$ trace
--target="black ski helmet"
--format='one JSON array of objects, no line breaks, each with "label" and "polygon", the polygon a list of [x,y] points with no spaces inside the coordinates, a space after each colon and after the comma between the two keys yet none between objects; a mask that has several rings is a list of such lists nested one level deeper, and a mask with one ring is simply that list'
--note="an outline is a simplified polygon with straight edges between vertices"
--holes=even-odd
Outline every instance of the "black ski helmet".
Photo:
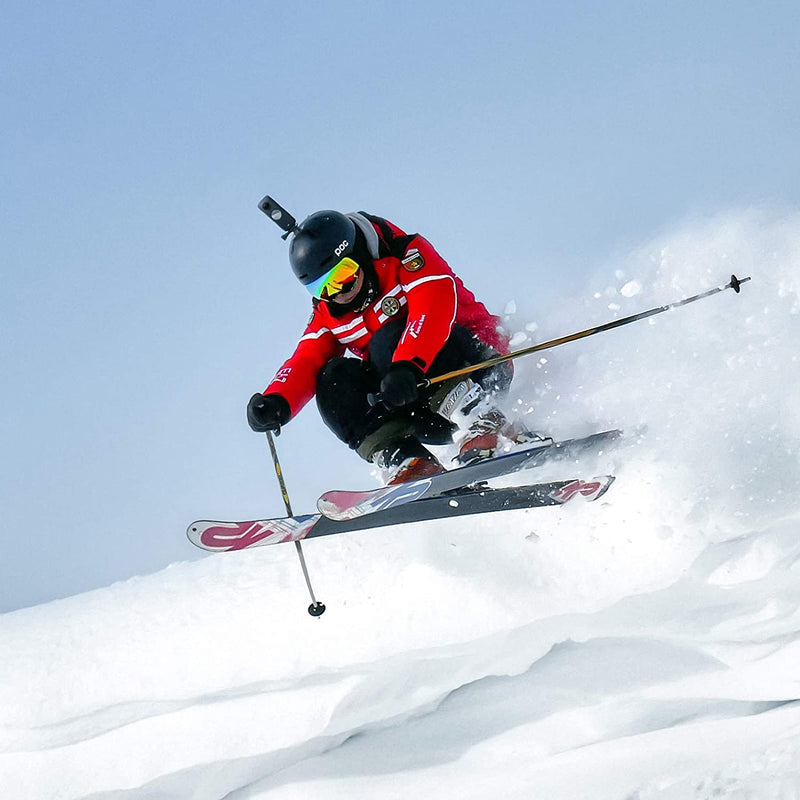
[{"label": "black ski helmet", "polygon": [[321,277],[330,270],[343,258],[353,253],[356,246],[356,225],[351,219],[342,213],[330,210],[324,210],[313,213],[302,222],[290,243],[289,256],[292,270],[303,285],[307,285]]}]

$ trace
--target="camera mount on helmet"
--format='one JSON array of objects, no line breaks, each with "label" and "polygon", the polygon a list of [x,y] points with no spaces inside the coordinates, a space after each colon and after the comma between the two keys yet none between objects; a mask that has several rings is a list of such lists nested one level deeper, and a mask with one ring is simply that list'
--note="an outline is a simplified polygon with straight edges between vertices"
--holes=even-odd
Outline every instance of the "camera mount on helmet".
[{"label": "camera mount on helmet", "polygon": [[284,231],[283,240],[287,239],[290,234],[297,233],[299,229],[295,218],[273,199],[269,196],[265,196],[258,204],[259,209],[264,213]]}]

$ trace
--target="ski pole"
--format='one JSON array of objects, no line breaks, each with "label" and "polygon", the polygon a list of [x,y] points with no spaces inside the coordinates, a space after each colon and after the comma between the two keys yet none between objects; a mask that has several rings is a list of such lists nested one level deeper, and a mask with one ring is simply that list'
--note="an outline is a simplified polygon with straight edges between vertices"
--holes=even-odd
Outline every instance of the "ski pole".
[{"label": "ski pole", "polygon": [[[279,460],[274,440],[271,431],[267,431],[266,435],[274,465],[280,488],[288,516],[294,516],[285,482]],[[303,573],[312,601],[308,608],[308,612],[311,616],[318,617],[322,615],[326,610],[326,606],[316,599],[311,583],[304,556],[301,543],[296,540],[295,544]]]},{"label": "ski pole", "polygon": [[[728,289],[733,289],[736,293],[740,293],[740,285],[752,279],[748,277],[738,279],[735,275],[731,275],[731,280],[726,284],[669,304],[651,309],[646,311],[565,336],[505,354],[499,355],[482,362],[449,372],[423,381],[417,388],[424,388],[480,370],[484,369],[530,354],[552,348],[625,325],[690,303],[710,296]],[[382,401],[381,395],[376,393],[367,397],[372,406]]]}]

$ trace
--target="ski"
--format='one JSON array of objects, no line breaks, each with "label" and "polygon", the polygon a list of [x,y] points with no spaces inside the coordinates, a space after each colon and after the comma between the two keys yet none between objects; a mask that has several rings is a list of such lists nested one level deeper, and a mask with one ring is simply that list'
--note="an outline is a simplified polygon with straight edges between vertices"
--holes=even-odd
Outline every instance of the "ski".
[{"label": "ski", "polygon": [[606,475],[588,481],[573,479],[508,488],[492,489],[485,487],[463,488],[411,503],[390,507],[372,514],[345,521],[335,521],[318,514],[253,521],[233,522],[203,520],[194,522],[187,528],[187,536],[194,545],[205,550],[215,552],[233,551],[342,533],[438,519],[444,519],[499,511],[562,505],[578,497],[586,501],[594,501],[603,495],[614,481],[614,477]]},{"label": "ski", "polygon": [[620,430],[608,430],[585,437],[547,443],[482,460],[432,477],[397,485],[361,491],[341,490],[328,491],[320,497],[317,504],[319,512],[331,520],[342,521],[350,520],[422,499],[431,498],[449,491],[516,472],[520,470],[534,468],[548,461],[572,457],[585,450],[600,447],[617,439],[623,434]]}]

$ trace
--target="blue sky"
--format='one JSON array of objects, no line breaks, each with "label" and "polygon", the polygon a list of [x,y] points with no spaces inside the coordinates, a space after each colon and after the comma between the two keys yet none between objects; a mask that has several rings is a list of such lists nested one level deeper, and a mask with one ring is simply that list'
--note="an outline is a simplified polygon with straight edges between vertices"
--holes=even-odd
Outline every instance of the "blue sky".
[{"label": "blue sky", "polygon": [[[322,207],[370,210],[429,237],[476,293],[496,312],[512,299],[545,329],[549,308],[580,292],[597,266],[686,218],[754,204],[796,207],[799,201],[800,9],[795,2],[337,3],[6,3],[0,35],[1,181],[0,414],[0,611],[36,604],[199,556],[184,539],[185,524],[198,517],[244,518],[280,515],[282,507],[264,440],[247,429],[243,407],[291,351],[308,315],[309,300],[288,269],[285,243],[255,205],[268,192],[300,218]],[[277,440],[296,511],[305,511],[337,478],[370,481],[366,467],[327,434],[311,406]],[[575,329],[600,321],[575,318]]]}]

